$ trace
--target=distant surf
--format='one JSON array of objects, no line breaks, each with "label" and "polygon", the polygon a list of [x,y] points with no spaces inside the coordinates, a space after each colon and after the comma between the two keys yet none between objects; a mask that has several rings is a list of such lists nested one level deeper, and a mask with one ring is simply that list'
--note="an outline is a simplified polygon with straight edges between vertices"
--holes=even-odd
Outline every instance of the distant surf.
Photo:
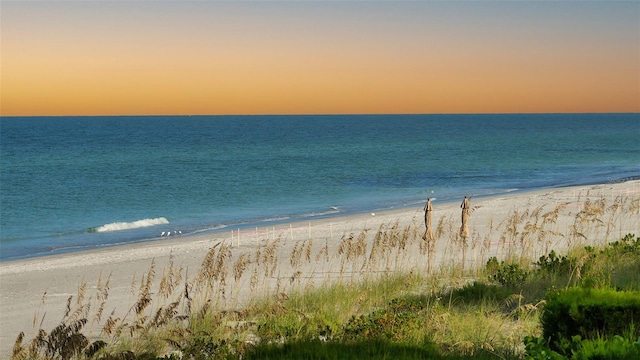
[{"label": "distant surf", "polygon": [[167,224],[170,222],[164,217],[158,217],[160,218],[146,219],[139,220],[132,222],[116,222],[107,224],[97,227],[89,229],[89,232],[106,232],[126,230],[153,226]]}]

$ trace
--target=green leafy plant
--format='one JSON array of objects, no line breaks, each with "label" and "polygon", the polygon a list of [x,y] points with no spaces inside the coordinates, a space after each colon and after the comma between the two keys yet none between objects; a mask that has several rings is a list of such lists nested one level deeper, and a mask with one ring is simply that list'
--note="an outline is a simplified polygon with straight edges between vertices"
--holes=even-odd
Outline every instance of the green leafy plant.
[{"label": "green leafy plant", "polygon": [[507,263],[504,261],[498,262],[497,257],[492,257],[487,261],[486,268],[490,281],[493,281],[507,287],[517,287],[522,285],[530,277],[530,272],[524,269],[517,263]]},{"label": "green leafy plant", "polygon": [[626,234],[621,240],[610,243],[609,246],[602,250],[603,253],[611,252],[620,255],[624,255],[628,254],[635,255],[640,255],[640,235],[634,239],[635,235],[631,234]]},{"label": "green leafy plant", "polygon": [[537,262],[533,265],[537,266],[537,273],[545,276],[556,276],[560,274],[567,274],[571,273],[576,266],[577,260],[575,257],[564,255],[559,257],[553,249],[549,254],[545,256],[541,256]]},{"label": "green leafy plant", "polygon": [[598,359],[606,360],[627,359],[640,359],[640,338],[635,341],[618,335],[608,339],[581,340],[577,345],[577,349],[573,350],[572,354],[572,358],[577,360]]},{"label": "green leafy plant", "polygon": [[525,360],[555,360],[566,359],[562,355],[550,349],[547,342],[542,337],[526,336],[523,341],[525,346]]}]

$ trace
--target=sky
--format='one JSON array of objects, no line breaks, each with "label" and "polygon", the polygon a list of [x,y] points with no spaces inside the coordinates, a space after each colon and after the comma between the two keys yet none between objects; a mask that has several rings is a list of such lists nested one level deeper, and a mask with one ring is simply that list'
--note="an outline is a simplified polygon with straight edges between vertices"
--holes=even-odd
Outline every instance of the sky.
[{"label": "sky", "polygon": [[524,113],[640,112],[640,1],[196,1],[0,1],[0,116],[116,115],[343,114]]}]

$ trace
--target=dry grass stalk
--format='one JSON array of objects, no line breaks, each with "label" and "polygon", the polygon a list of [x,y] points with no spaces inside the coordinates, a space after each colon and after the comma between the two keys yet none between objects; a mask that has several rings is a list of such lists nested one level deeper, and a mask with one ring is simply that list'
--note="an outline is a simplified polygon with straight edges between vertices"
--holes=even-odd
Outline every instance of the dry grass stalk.
[{"label": "dry grass stalk", "polygon": [[582,208],[576,215],[571,230],[571,240],[574,242],[570,245],[580,245],[582,240],[587,240],[591,231],[597,230],[598,227],[605,226],[600,217],[604,214],[606,206],[606,201],[604,197],[602,197],[597,200],[593,201],[588,197],[590,193],[587,193],[587,197],[582,206]]},{"label": "dry grass stalk", "polygon": [[394,271],[403,270],[408,256],[410,255],[407,249],[417,240],[423,238],[414,230],[415,226],[412,222],[401,230],[398,219],[391,229],[392,235],[395,239],[394,243],[395,243]]},{"label": "dry grass stalk", "polygon": [[257,288],[258,280],[258,268],[257,266],[253,269],[250,281],[250,288],[253,293]]},{"label": "dry grass stalk", "polygon": [[451,263],[454,264],[458,263],[458,251],[457,251],[460,247],[456,246],[459,244],[460,237],[460,233],[458,227],[454,223],[453,218],[447,218],[444,223],[444,234],[448,235],[448,242],[445,251],[445,258],[447,251],[451,257]]},{"label": "dry grass stalk", "polygon": [[362,273],[366,270],[367,264],[367,256],[366,258],[367,250],[367,243],[366,239],[367,235],[367,229],[359,234],[354,244],[354,259],[352,268],[355,274],[355,270],[358,266],[357,261],[360,259],[361,263],[359,267],[359,272]]},{"label": "dry grass stalk", "polygon": [[543,207],[539,206],[530,213],[527,220],[522,229],[519,239],[520,254],[519,263],[524,264],[526,258],[536,257],[533,253],[534,249],[534,235],[538,233],[540,226],[538,223],[540,219],[540,213]]},{"label": "dry grass stalk", "polygon": [[144,310],[148,307],[152,300],[151,295],[151,291],[153,280],[155,276],[155,259],[152,260],[150,267],[146,275],[142,277],[139,292],[138,298],[136,302],[133,307],[136,317],[144,316],[143,315]]},{"label": "dry grass stalk", "polygon": [[609,237],[611,233],[616,226],[616,218],[620,215],[619,211],[623,205],[622,197],[619,194],[614,200],[612,204],[604,211],[609,214],[609,217],[606,226],[606,234],[604,239],[605,243],[609,241]]},{"label": "dry grass stalk", "polygon": [[510,259],[513,258],[513,246],[517,241],[519,233],[518,229],[520,224],[522,220],[522,215],[518,210],[513,210],[510,215],[504,221],[500,223],[498,227],[504,226],[504,229],[501,234],[499,242],[501,247],[500,251],[502,255],[501,257],[505,257]]},{"label": "dry grass stalk", "polygon": [[427,274],[431,274],[433,269],[433,265],[435,254],[436,245],[437,245],[438,236],[434,236],[433,240],[428,241],[427,246]]},{"label": "dry grass stalk", "polygon": [[228,271],[227,264],[227,260],[231,258],[231,245],[224,244],[220,249],[218,256],[216,260],[216,272],[217,276],[213,278],[219,281],[219,287],[218,289],[221,295],[224,297],[226,293],[226,282]]},{"label": "dry grass stalk", "polygon": [[120,318],[114,318],[115,310],[112,311],[112,312],[105,322],[103,326],[102,332],[107,335],[111,335],[116,327],[120,321]]},{"label": "dry grass stalk", "polygon": [[24,357],[26,351],[25,350],[22,345],[23,340],[25,335],[24,332],[20,332],[16,339],[13,347],[11,359],[16,359]]},{"label": "dry grass stalk", "polygon": [[66,319],[69,315],[71,311],[71,304],[73,297],[72,295],[67,298],[66,308],[65,306],[65,312],[63,316],[62,320]]},{"label": "dry grass stalk", "polygon": [[147,325],[147,330],[160,327],[166,324],[171,320],[177,315],[177,310],[176,310],[182,300],[178,299],[164,307],[161,307],[157,310],[155,315],[152,320]]},{"label": "dry grass stalk", "polygon": [[399,224],[399,220],[396,220],[396,221],[392,227],[388,230],[389,236],[389,242],[388,244],[391,249],[396,248],[396,249],[400,247],[399,242],[401,241],[401,237],[400,237],[398,232]]},{"label": "dry grass stalk", "polygon": [[[37,329],[41,328],[42,323],[44,320],[46,316],[46,312],[42,315],[41,319],[39,315],[39,310],[36,310],[36,311],[33,318],[32,325],[34,329],[39,328]],[[45,290],[41,299],[40,306],[45,306],[48,292]],[[40,320],[40,326],[36,325],[38,324],[38,320]]]},{"label": "dry grass stalk", "polygon": [[182,268],[176,268],[174,261],[174,257],[172,253],[169,258],[169,262],[167,266],[163,271],[163,275],[160,282],[159,286],[158,293],[162,298],[167,299],[171,296],[182,282]]},{"label": "dry grass stalk", "polygon": [[488,232],[484,237],[482,243],[480,254],[480,264],[484,264],[488,253],[491,253],[491,249],[492,241],[494,234],[493,235],[494,229],[494,223],[493,216],[490,216],[488,224]]},{"label": "dry grass stalk", "polygon": [[313,239],[309,239],[309,240],[305,249],[305,259],[309,265],[311,262],[311,256],[313,244]]},{"label": "dry grass stalk", "polygon": [[205,258],[199,271],[195,284],[197,289],[195,293],[199,293],[205,299],[209,299],[214,293],[220,295],[223,299],[226,298],[226,282],[229,270],[228,267],[228,261],[231,257],[231,252],[232,248],[230,244],[225,244],[219,243],[210,249]]},{"label": "dry grass stalk", "polygon": [[96,300],[100,302],[100,304],[95,314],[92,319],[91,323],[89,327],[89,334],[93,331],[94,324],[99,324],[102,320],[102,315],[104,311],[107,301],[109,293],[109,286],[111,275],[110,273],[105,284],[102,284],[101,279],[102,281],[102,275],[101,273],[98,282],[96,296]]},{"label": "dry grass stalk", "polygon": [[267,241],[262,252],[260,254],[258,262],[263,267],[264,280],[270,277],[273,277],[278,264],[278,258],[276,252],[279,246],[281,239],[279,236],[277,239],[271,242]]},{"label": "dry grass stalk", "polygon": [[251,262],[249,256],[246,254],[241,254],[237,261],[235,263],[233,267],[234,273],[234,279],[237,285],[244,272],[250,264]]},{"label": "dry grass stalk", "polygon": [[325,263],[329,263],[329,257],[328,240],[325,240],[325,245],[321,248],[317,254],[315,260],[317,264],[324,256],[324,258]]},{"label": "dry grass stalk", "polygon": [[547,227],[556,225],[560,212],[564,210],[570,203],[562,203],[557,205],[553,210],[542,215],[542,223],[538,231],[538,241],[544,243],[544,248],[543,253],[548,254],[550,250],[551,241],[550,236],[560,237],[564,237],[563,233],[556,230],[551,230],[547,229]]},{"label": "dry grass stalk", "polygon": [[384,255],[385,240],[384,233],[383,228],[384,230],[384,224],[381,224],[379,228],[374,237],[372,245],[368,259],[368,263],[371,269],[376,266],[378,260],[382,258]]},{"label": "dry grass stalk", "polygon": [[[337,256],[341,259],[340,275],[344,274],[348,270],[353,277],[357,272],[362,270],[366,265],[366,259],[365,255],[367,251],[367,246],[366,239],[368,230],[364,229],[356,238],[354,233],[350,233],[349,236],[343,236],[337,251]],[[362,262],[360,265],[358,261],[359,258]],[[348,265],[350,269],[346,269]]]},{"label": "dry grass stalk", "polygon": [[444,216],[441,216],[436,229],[436,235],[435,233],[436,238],[439,238],[443,236],[445,232],[446,228],[446,216],[442,215]]},{"label": "dry grass stalk", "polygon": [[135,295],[136,293],[136,289],[138,288],[137,281],[137,277],[135,273],[134,273],[132,277],[132,278],[130,286],[130,293],[131,295]]},{"label": "dry grass stalk", "polygon": [[215,277],[216,261],[217,248],[222,244],[218,243],[211,247],[205,256],[201,264],[198,276],[198,281],[206,281],[207,279],[211,279]]},{"label": "dry grass stalk", "polygon": [[[190,295],[190,286],[189,281],[185,281],[184,284],[184,290],[182,293],[183,298],[185,302],[185,308],[187,316],[191,314],[192,311],[193,299]],[[185,278],[188,279],[188,268],[185,272]]]},{"label": "dry grass stalk", "polygon": [[292,284],[297,280],[299,285],[301,277],[302,276],[302,272],[298,270],[297,272],[296,270],[290,278],[290,283]]},{"label": "dry grass stalk", "polygon": [[304,247],[304,241],[301,246],[299,241],[294,244],[294,246],[290,259],[290,263],[293,268],[297,268],[299,267],[303,249]]},{"label": "dry grass stalk", "polygon": [[76,301],[76,307],[80,307],[82,304],[85,298],[86,292],[87,283],[84,278],[83,278],[80,285],[78,289]]},{"label": "dry grass stalk", "polygon": [[353,242],[354,234],[352,233],[346,237],[343,235],[341,239],[340,243],[338,247],[337,254],[341,259],[340,271],[340,275],[344,274],[345,270],[345,266],[347,262],[351,260],[352,255],[353,251]]},{"label": "dry grass stalk", "polygon": [[392,270],[391,266],[392,262],[392,258],[391,257],[393,253],[393,249],[397,248],[398,243],[399,239],[397,233],[398,220],[393,226],[384,232],[383,239],[383,251],[385,262],[385,266],[384,270],[387,277],[391,274]]}]

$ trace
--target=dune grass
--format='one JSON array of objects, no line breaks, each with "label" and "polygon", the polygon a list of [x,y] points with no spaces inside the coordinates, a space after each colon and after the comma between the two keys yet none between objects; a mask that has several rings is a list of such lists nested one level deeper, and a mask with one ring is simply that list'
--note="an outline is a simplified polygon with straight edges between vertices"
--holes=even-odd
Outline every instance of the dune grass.
[{"label": "dune grass", "polygon": [[[34,317],[35,336],[27,340],[22,332],[15,342],[12,359],[103,359],[156,358],[173,359],[242,358],[247,359],[292,358],[340,359],[357,358],[516,359],[524,357],[524,337],[540,335],[539,316],[547,289],[581,285],[640,290],[640,240],[629,236],[621,239],[615,230],[626,222],[636,222],[640,209],[640,197],[619,196],[609,201],[604,197],[586,194],[576,208],[568,209],[568,203],[559,204],[550,210],[539,208],[514,211],[502,222],[488,224],[486,235],[472,229],[471,239],[461,240],[456,219],[440,217],[433,242],[424,242],[419,223],[401,227],[398,221],[356,233],[344,234],[333,252],[326,239],[311,239],[286,247],[282,239],[266,239],[255,252],[236,253],[231,244],[219,243],[204,256],[200,269],[192,275],[172,262],[159,273],[153,261],[143,278],[132,280],[131,289],[136,299],[125,315],[107,311],[110,279],[100,278],[92,293],[85,282],[80,284],[77,295],[69,298],[60,325],[50,331],[38,328],[38,317]],[[573,221],[567,229],[558,227],[557,220],[560,215],[572,217]],[[412,252],[421,254],[423,260],[416,263],[410,261]],[[240,289],[249,288],[253,296],[248,301]]]}]

